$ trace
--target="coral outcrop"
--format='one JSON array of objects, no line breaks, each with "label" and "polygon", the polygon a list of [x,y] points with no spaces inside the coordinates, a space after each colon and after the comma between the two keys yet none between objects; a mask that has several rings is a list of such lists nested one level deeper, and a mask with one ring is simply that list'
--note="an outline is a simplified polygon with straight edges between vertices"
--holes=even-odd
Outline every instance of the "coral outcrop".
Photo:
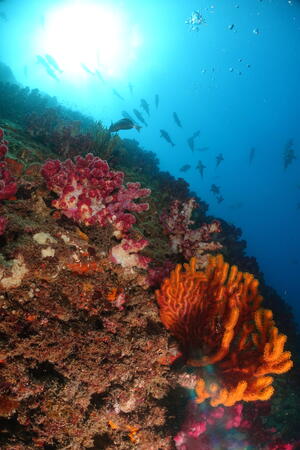
[{"label": "coral outcrop", "polygon": [[222,255],[211,257],[205,270],[196,271],[196,261],[193,257],[189,264],[185,264],[185,271],[180,264],[164,282],[160,290],[155,291],[160,309],[160,316],[163,323],[181,344],[187,356],[187,365],[199,368],[195,387],[195,391],[199,404],[209,398],[212,406],[224,405],[231,406],[242,400],[249,401],[270,399],[274,391],[272,374],[281,374],[287,372],[293,365],[290,352],[283,350],[287,337],[279,332],[275,325],[271,311],[261,308],[262,297],[258,292],[258,282],[251,274],[239,272],[237,266],[230,267],[223,259]]},{"label": "coral outcrop", "polygon": [[106,249],[114,245],[114,240],[105,228],[98,227],[95,236],[91,226],[84,233],[68,219],[57,219],[45,205],[41,215],[40,203],[42,199],[34,196],[32,200],[15,200],[10,207],[18,209],[18,223],[12,219],[9,232],[15,236],[8,249],[3,249],[0,276],[0,406],[1,426],[5,431],[0,437],[0,448],[7,449],[63,448],[78,449],[88,448],[131,449],[135,445],[146,450],[153,448],[154,440],[161,449],[171,447],[172,437],[166,426],[167,410],[162,399],[168,392],[170,372],[168,365],[161,364],[160,360],[168,346],[168,337],[161,327],[154,302],[149,302],[148,293],[138,285],[135,279],[131,281],[125,276],[123,267],[110,261]]}]

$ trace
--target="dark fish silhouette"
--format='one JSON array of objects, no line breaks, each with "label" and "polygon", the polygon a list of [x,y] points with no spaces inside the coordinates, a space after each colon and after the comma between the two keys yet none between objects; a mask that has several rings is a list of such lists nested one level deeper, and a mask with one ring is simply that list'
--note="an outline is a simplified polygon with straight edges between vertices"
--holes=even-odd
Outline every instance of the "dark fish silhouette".
[{"label": "dark fish silhouette", "polygon": [[112,132],[116,132],[120,130],[126,130],[134,128],[138,130],[139,132],[142,127],[133,122],[131,119],[127,118],[124,118],[114,123],[109,127],[109,131]]},{"label": "dark fish silhouette", "polygon": [[145,99],[141,99],[140,104],[140,105],[144,110],[147,114],[149,117],[150,115],[149,104],[147,103]]},{"label": "dark fish silhouette", "polygon": [[244,203],[242,202],[238,202],[234,203],[228,206],[229,208],[233,210],[237,210],[243,207],[244,205]]},{"label": "dark fish silhouette", "polygon": [[223,155],[222,154],[221,152],[218,156],[217,154],[216,161],[216,166],[217,168],[224,159]]},{"label": "dark fish silhouette", "polygon": [[122,114],[123,118],[129,119],[130,120],[135,123],[134,119],[132,118],[128,112],[123,110],[121,114]]},{"label": "dark fish silhouette", "polygon": [[218,185],[212,184],[211,187],[210,191],[214,194],[216,195],[220,194],[220,187],[216,186]]},{"label": "dark fish silhouette", "polygon": [[209,150],[209,147],[202,147],[195,149],[195,151],[203,152]]},{"label": "dark fish silhouette", "polygon": [[156,110],[158,108],[159,104],[159,96],[157,93],[155,96],[155,102]]},{"label": "dark fish silhouette", "polygon": [[173,148],[175,145],[172,141],[169,135],[165,130],[161,129],[160,132],[160,137],[161,137],[167,141],[170,145],[172,145]]},{"label": "dark fish silhouette", "polygon": [[130,83],[128,83],[128,87],[131,95],[133,95],[133,85]]},{"label": "dark fish silhouette", "polygon": [[7,14],[6,16],[5,12],[0,12],[0,17],[3,21],[7,21]]},{"label": "dark fish silhouette", "polygon": [[224,201],[224,199],[222,195],[216,197],[218,203],[220,203]]},{"label": "dark fish silhouette", "polygon": [[141,123],[142,123],[146,126],[148,126],[142,115],[137,109],[133,109],[133,111],[135,115]]},{"label": "dark fish silhouette", "polygon": [[254,158],[256,150],[253,146],[250,150],[249,157],[249,164],[251,164]]},{"label": "dark fish silhouette", "polygon": [[293,160],[297,158],[293,149],[290,149],[285,153],[284,158],[284,169],[286,169],[291,163],[292,165]]},{"label": "dark fish silhouette", "polygon": [[198,164],[196,167],[196,168],[200,173],[200,174],[203,179],[204,171],[204,170],[206,167],[199,159]]},{"label": "dark fish silhouette", "polygon": [[93,72],[83,63],[80,64],[83,69],[87,74],[91,75],[95,75],[94,72]]},{"label": "dark fish silhouette", "polygon": [[105,81],[102,75],[98,69],[96,69],[95,72],[95,74],[99,80],[103,83],[105,83]]},{"label": "dark fish silhouette", "polygon": [[191,165],[190,164],[187,164],[183,165],[180,169],[181,172],[187,172],[191,167]]},{"label": "dark fish silhouette", "polygon": [[191,137],[187,139],[188,146],[189,146],[192,151],[194,151],[194,141],[193,137]]},{"label": "dark fish silhouette", "polygon": [[57,72],[62,73],[63,73],[63,72],[59,66],[56,61],[51,55],[47,54],[45,54],[45,57],[50,66],[52,66],[52,68],[54,68]]},{"label": "dark fish silhouette", "polygon": [[196,138],[200,135],[200,130],[196,130],[198,131],[194,132],[192,136],[187,139],[188,146],[189,146],[192,151],[194,151],[194,142]]},{"label": "dark fish silhouette", "polygon": [[45,69],[48,75],[57,81],[59,81],[59,79],[56,74],[45,59],[42,56],[38,55],[37,56],[37,62],[42,65]]},{"label": "dark fish silhouette", "polygon": [[289,139],[285,147],[283,158],[284,160],[284,169],[286,169],[291,163],[292,165],[293,160],[297,158],[295,154],[295,152],[293,148],[293,139]]},{"label": "dark fish silhouette", "polygon": [[173,118],[178,127],[179,127],[183,128],[182,127],[181,121],[180,121],[176,112],[173,112]]},{"label": "dark fish silhouette", "polygon": [[124,100],[124,99],[117,90],[113,88],[112,91],[115,96],[122,100]]}]

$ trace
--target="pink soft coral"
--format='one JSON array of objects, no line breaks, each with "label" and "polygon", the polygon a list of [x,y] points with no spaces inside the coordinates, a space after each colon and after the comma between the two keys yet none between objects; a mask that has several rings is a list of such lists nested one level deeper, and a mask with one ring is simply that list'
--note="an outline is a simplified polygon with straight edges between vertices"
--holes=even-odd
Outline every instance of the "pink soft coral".
[{"label": "pink soft coral", "polygon": [[141,212],[148,209],[148,203],[134,203],[137,198],[150,196],[151,190],[140,188],[140,183],[128,183],[124,187],[123,182],[124,176],[123,172],[110,170],[107,162],[91,154],[87,154],[84,158],[78,155],[74,162],[69,159],[63,162],[52,160],[47,161],[42,168],[41,172],[47,183],[48,188],[58,194],[59,198],[53,201],[53,207],[62,210],[64,215],[86,225],[97,224],[103,227],[111,223],[115,230],[114,235],[119,238],[130,229],[136,220],[135,216],[127,212]]},{"label": "pink soft coral", "polygon": [[192,257],[197,257],[199,265],[205,265],[207,261],[206,253],[223,248],[220,243],[212,241],[212,235],[221,231],[220,221],[215,220],[208,224],[204,223],[200,228],[191,228],[189,227],[195,223],[191,219],[193,209],[197,206],[196,200],[192,198],[182,204],[176,199],[171,205],[169,213],[164,212],[161,217],[161,221],[165,232],[169,237],[171,243],[171,247],[174,253],[182,253],[184,257],[188,260]]},{"label": "pink soft coral", "polygon": [[114,246],[111,250],[110,257],[111,261],[117,264],[120,264],[123,268],[128,269],[136,268],[147,269],[148,265],[151,260],[149,257],[137,254],[142,250],[148,245],[148,240],[142,239],[136,241],[130,238],[124,238],[119,244]]}]

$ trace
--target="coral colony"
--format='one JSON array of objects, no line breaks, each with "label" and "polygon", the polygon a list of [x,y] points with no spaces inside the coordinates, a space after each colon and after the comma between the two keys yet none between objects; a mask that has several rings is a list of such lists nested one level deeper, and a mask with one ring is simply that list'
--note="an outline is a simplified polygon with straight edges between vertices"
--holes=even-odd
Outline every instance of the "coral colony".
[{"label": "coral colony", "polygon": [[59,199],[53,201],[53,206],[58,209],[62,210],[63,214],[77,222],[89,225],[96,223],[103,227],[110,223],[115,228],[115,234],[121,235],[129,230],[136,220],[134,216],[125,212],[126,211],[141,212],[147,210],[149,205],[146,203],[137,204],[133,200],[150,195],[151,191],[148,189],[140,189],[140,183],[127,183],[126,187],[123,186],[124,173],[120,172],[111,171],[106,161],[89,154],[84,158],[79,156],[75,158],[75,164],[70,159],[62,163],[57,160],[51,160],[46,162],[41,171],[47,183],[47,187],[59,195]]},{"label": "coral colony", "polygon": [[[211,257],[205,271],[196,271],[196,259],[192,258],[189,264],[185,264],[185,272],[180,264],[163,283],[161,289],[156,291],[162,322],[181,344],[187,359],[187,365],[199,368],[195,386],[196,402],[201,403],[209,398],[211,406],[231,406],[240,401],[268,400],[274,394],[273,379],[269,374],[279,374],[287,372],[293,365],[290,352],[283,350],[287,337],[279,333],[273,320],[272,311],[261,308],[262,297],[258,294],[258,282],[251,274],[239,272],[237,267],[224,262],[221,254]],[[207,370],[213,364],[216,371]]]},{"label": "coral colony", "polygon": [[178,200],[174,200],[171,205],[169,213],[165,212],[161,215],[161,220],[164,231],[170,237],[170,244],[173,252],[178,253],[182,253],[186,260],[190,259],[192,257],[196,257],[198,266],[199,264],[206,265],[207,261],[208,253],[222,248],[220,243],[211,241],[214,233],[220,233],[221,229],[220,221],[215,220],[210,224],[202,224],[200,228],[192,229],[189,227],[195,223],[191,220],[192,212],[197,206],[196,200],[192,198],[182,204]]},{"label": "coral colony", "polygon": [[[58,110],[53,124],[34,121],[35,136],[26,125],[27,117],[21,106],[33,100],[39,115],[45,113],[45,101],[39,101],[39,94],[0,86],[6,106],[3,116],[11,119],[14,113],[19,126],[3,120],[0,135],[1,260],[0,265],[0,447],[5,450],[52,449],[101,449],[182,450],[231,448],[236,449],[289,450],[297,448],[297,427],[291,425],[299,422],[299,395],[294,387],[298,382],[290,350],[286,351],[287,335],[280,331],[280,317],[284,317],[284,330],[289,336],[288,345],[297,349],[296,333],[284,302],[269,296],[264,300],[260,292],[259,271],[254,259],[245,256],[243,242],[238,241],[238,231],[224,222],[206,217],[204,203],[191,197],[185,183],[160,172],[152,155],[143,152],[134,141],[117,141],[98,128],[101,143],[82,137],[84,152],[77,137],[78,155],[49,146],[40,151],[34,139],[45,135],[52,143],[61,119],[67,128],[66,115],[73,121],[72,112]],[[141,175],[138,164],[131,165],[127,162],[143,160],[150,169]],[[289,416],[283,420],[281,404],[289,397]],[[14,142],[10,158],[6,157],[9,140]],[[135,181],[139,175],[148,188]],[[123,150],[116,152],[115,145],[122,146]],[[10,110],[12,96],[14,108]]]}]

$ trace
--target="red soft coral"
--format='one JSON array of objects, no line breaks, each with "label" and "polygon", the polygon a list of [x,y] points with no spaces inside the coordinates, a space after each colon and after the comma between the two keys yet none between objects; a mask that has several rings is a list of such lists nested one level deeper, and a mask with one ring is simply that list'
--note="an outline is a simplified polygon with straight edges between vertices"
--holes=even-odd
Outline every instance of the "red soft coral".
[{"label": "red soft coral", "polygon": [[107,162],[91,154],[87,154],[84,158],[78,155],[74,162],[69,159],[63,162],[52,160],[47,161],[42,168],[41,172],[47,183],[48,188],[58,194],[59,198],[53,201],[53,206],[62,211],[64,215],[86,225],[97,224],[103,227],[111,223],[115,229],[114,235],[119,238],[131,228],[137,219],[129,212],[141,212],[148,209],[148,203],[134,203],[137,198],[150,196],[151,190],[140,188],[140,183],[128,183],[123,186],[124,173],[119,171],[111,171]]}]

